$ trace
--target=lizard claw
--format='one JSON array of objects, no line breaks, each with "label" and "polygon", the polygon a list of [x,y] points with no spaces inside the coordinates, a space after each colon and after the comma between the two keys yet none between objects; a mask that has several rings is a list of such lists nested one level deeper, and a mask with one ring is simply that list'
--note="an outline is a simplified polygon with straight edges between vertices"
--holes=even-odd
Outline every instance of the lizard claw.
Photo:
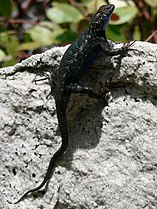
[{"label": "lizard claw", "polygon": [[38,79],[36,79],[36,78],[32,81],[36,83],[35,84],[40,81],[48,80],[48,82],[51,88],[50,92],[46,97],[47,100],[53,92],[54,89],[56,85],[55,78],[55,74],[51,71],[48,73],[44,73],[44,75],[45,77]]},{"label": "lizard claw", "polygon": [[98,91],[97,92],[99,96],[100,97],[98,97],[103,106],[106,106],[108,103],[109,97],[109,93],[108,95],[109,91],[109,87],[111,82],[111,78],[109,81],[105,81],[107,82],[103,85],[101,81],[100,86],[100,87]]},{"label": "lizard claw", "polygon": [[105,95],[109,92],[109,88],[111,83],[111,78],[108,82],[107,80],[103,86],[102,82],[100,82],[100,87],[98,91],[98,94],[102,97],[107,96]]},{"label": "lizard claw", "polygon": [[97,92],[99,96],[103,98],[108,92],[108,91],[105,85],[104,87],[101,81],[100,83],[100,87],[98,91]]},{"label": "lizard claw", "polygon": [[134,41],[126,43],[123,44],[122,49],[123,53],[125,53],[129,50],[131,49],[129,49],[136,41],[135,39]]}]

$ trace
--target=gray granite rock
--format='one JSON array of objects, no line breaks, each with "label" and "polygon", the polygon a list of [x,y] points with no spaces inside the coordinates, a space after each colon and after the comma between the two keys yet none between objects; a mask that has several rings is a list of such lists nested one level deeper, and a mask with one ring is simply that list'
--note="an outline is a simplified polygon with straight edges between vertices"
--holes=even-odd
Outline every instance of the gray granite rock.
[{"label": "gray granite rock", "polygon": [[[107,80],[111,80],[112,86],[108,106],[104,106],[101,102],[81,94],[72,96],[68,109],[68,119],[70,139],[69,148],[57,165],[46,189],[46,194],[40,193],[39,197],[31,195],[20,203],[15,205],[8,202],[14,202],[27,190],[37,186],[42,180],[51,157],[60,146],[61,140],[55,108],[55,102],[52,95],[47,101],[46,97],[50,90],[50,87],[47,81],[33,82],[35,78],[41,78],[46,71],[54,70],[53,66],[59,64],[61,58],[68,46],[64,47],[57,47],[47,51],[42,54],[35,55],[14,66],[0,69],[0,156],[0,208],[9,209],[69,209],[146,209],[157,209],[157,203],[157,85],[157,45],[143,42],[135,42],[130,51],[124,56],[106,57],[102,52],[99,56],[92,67],[91,71],[83,81],[94,88],[99,89],[101,80],[104,85]],[[122,45],[116,44],[115,48]]]}]

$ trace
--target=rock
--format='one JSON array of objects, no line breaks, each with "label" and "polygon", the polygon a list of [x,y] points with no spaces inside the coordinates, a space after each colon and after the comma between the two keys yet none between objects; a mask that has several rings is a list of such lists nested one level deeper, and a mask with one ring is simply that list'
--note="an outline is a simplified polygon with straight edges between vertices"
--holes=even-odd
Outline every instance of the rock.
[{"label": "rock", "polygon": [[[22,201],[15,205],[10,203],[17,201],[24,192],[39,185],[43,178],[51,157],[59,147],[61,142],[61,138],[58,129],[58,123],[55,111],[55,102],[52,95],[47,101],[46,97],[50,91],[49,83],[45,80],[34,83],[34,79],[40,79],[44,72],[54,70],[53,66],[58,65],[63,54],[68,46],[64,47],[56,47],[41,54],[35,55],[14,66],[0,69],[0,99],[0,135],[1,151],[0,160],[1,164],[0,175],[0,186],[1,190],[0,199],[0,208],[11,209],[9,208],[32,209],[36,208],[57,209],[69,209],[73,208],[80,209],[86,208],[93,209],[135,209],[148,208],[155,209],[157,204],[156,192],[157,184],[157,84],[157,45],[144,42],[137,41],[130,48],[129,52],[124,56],[106,57],[102,52],[99,56],[92,67],[91,71],[84,81],[94,88],[99,88],[101,80],[104,86],[107,80],[111,80],[111,85],[109,102],[107,106],[103,106],[101,102],[94,99],[89,98],[85,95],[79,94],[72,96],[68,109],[68,119],[70,140],[69,147],[67,151],[57,165],[51,178],[45,193],[30,195]],[[120,47],[120,44],[116,44],[115,47]]]}]

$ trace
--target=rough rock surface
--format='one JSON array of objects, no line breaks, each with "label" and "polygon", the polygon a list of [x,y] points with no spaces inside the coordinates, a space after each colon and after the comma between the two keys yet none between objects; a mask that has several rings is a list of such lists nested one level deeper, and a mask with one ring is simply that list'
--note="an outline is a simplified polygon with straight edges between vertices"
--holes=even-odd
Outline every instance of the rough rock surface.
[{"label": "rough rock surface", "polygon": [[60,61],[62,55],[67,47],[54,48],[40,55],[35,55],[12,67],[0,69],[0,165],[0,208],[9,209],[88,209],[157,209],[157,45],[143,42],[135,42],[128,54],[124,56],[107,57],[102,53],[99,55],[85,81],[94,88],[99,88],[101,80],[104,83],[111,78],[112,87],[108,106],[104,106],[101,102],[81,94],[72,96],[68,109],[68,119],[70,139],[69,148],[61,160],[56,167],[44,194],[41,192],[37,198],[36,194],[30,196],[16,205],[8,203],[14,202],[27,190],[37,186],[42,180],[51,157],[60,146],[61,138],[58,129],[58,123],[55,110],[55,104],[53,96],[47,100],[46,95],[50,92],[50,87],[46,81],[32,82],[37,77],[39,79],[43,72],[47,71]]}]

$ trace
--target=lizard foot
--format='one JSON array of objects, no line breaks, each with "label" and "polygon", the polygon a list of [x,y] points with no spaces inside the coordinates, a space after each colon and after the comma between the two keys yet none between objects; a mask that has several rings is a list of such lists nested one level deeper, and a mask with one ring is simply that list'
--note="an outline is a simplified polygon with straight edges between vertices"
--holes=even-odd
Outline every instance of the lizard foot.
[{"label": "lizard foot", "polygon": [[130,49],[130,48],[136,41],[135,39],[134,41],[126,43],[123,44],[122,48],[122,52],[125,53],[129,50],[136,50],[134,49]]},{"label": "lizard foot", "polygon": [[44,75],[45,77],[38,79],[36,79],[36,78],[32,81],[36,83],[34,84],[37,84],[37,82],[48,80],[48,82],[51,88],[50,92],[46,97],[47,100],[52,94],[56,85],[55,78],[55,74],[51,71],[48,73],[44,73]]}]

